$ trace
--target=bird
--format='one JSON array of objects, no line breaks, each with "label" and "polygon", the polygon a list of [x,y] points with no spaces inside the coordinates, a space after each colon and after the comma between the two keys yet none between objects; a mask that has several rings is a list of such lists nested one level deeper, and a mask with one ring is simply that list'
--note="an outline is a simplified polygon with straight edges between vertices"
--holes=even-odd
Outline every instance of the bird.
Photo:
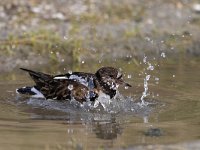
[{"label": "bird", "polygon": [[48,74],[27,69],[23,68],[19,68],[22,70],[28,72],[31,77],[35,83],[35,85],[33,86],[27,86],[20,88],[16,89],[17,94],[23,94],[32,96],[32,97],[49,99],[60,100],[68,100],[73,99],[81,103],[88,101],[94,101],[99,97],[100,93],[102,93],[106,95],[111,99],[116,95],[119,85],[122,85],[130,87],[132,86],[123,80],[123,75],[119,70],[119,69],[112,67],[102,67],[95,72],[97,73],[77,72],[70,72],[65,74],[53,75]]}]

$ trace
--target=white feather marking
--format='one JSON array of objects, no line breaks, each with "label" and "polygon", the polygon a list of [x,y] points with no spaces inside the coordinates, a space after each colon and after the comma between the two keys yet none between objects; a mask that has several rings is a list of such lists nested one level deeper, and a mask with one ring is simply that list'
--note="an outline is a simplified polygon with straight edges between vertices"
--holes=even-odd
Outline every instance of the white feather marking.
[{"label": "white feather marking", "polygon": [[60,76],[58,77],[54,77],[54,79],[69,79],[65,76]]},{"label": "white feather marking", "polygon": [[36,89],[37,88],[32,87],[31,90],[31,91],[35,93],[36,94],[30,97],[39,98],[44,98],[44,96],[41,92]]},{"label": "white feather marking", "polygon": [[19,94],[18,89],[16,89],[16,93]]},{"label": "white feather marking", "polygon": [[88,86],[88,83],[86,79],[82,77],[76,75],[72,75],[68,78],[74,80],[75,80],[86,86]]},{"label": "white feather marking", "polygon": [[117,77],[118,79],[122,74],[120,72],[118,72]]}]

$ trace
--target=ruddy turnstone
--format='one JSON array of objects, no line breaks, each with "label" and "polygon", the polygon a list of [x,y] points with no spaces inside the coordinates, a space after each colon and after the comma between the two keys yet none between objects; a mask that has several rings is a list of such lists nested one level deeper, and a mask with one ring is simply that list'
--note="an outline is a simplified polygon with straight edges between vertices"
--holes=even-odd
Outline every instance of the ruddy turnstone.
[{"label": "ruddy turnstone", "polygon": [[24,87],[17,89],[16,90],[17,93],[22,94],[30,95],[34,97],[42,97],[48,99],[65,100],[70,99],[74,99],[82,103],[85,101],[95,101],[98,97],[100,93],[102,93],[106,95],[111,99],[115,96],[119,85],[122,85],[131,87],[131,85],[123,81],[122,76],[123,76],[117,68],[109,67],[102,67],[94,74],[90,73],[78,72],[74,72],[58,75],[55,76],[51,75],[22,68],[19,69],[21,69],[28,72],[33,80],[34,80],[35,84],[34,86]]}]

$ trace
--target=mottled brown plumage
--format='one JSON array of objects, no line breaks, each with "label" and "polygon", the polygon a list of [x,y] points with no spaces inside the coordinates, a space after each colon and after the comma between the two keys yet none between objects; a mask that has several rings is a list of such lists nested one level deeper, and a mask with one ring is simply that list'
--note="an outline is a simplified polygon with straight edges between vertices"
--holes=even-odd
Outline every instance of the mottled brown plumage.
[{"label": "mottled brown plumage", "polygon": [[33,95],[37,93],[38,90],[46,99],[54,99],[59,100],[74,99],[82,103],[83,102],[87,100],[94,101],[100,95],[98,95],[100,91],[108,95],[112,98],[116,95],[116,89],[117,91],[119,84],[123,84],[126,86],[132,86],[127,83],[125,83],[122,79],[122,75],[119,71],[118,69],[111,67],[102,67],[94,74],[90,73],[78,72],[69,73],[62,75],[57,75],[55,76],[51,75],[22,68],[21,69],[28,72],[34,81],[36,85],[33,87],[36,89],[31,89],[31,87],[26,87],[18,89],[17,88],[17,92],[22,94],[26,94],[28,93]]}]

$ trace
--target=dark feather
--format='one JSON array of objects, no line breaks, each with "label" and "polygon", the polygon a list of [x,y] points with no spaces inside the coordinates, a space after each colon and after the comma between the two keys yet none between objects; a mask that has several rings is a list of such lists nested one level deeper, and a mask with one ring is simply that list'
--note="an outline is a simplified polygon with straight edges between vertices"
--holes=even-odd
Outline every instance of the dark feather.
[{"label": "dark feather", "polygon": [[[71,99],[73,98],[82,103],[82,102],[86,101],[86,100],[89,95],[89,91],[88,87],[85,86],[80,83],[70,79],[62,79],[58,80],[53,78],[55,77],[59,77],[62,75],[54,76],[39,72],[37,72],[30,70],[22,68],[19,69],[23,69],[21,70],[28,72],[33,80],[35,81],[36,85],[35,87],[48,99],[53,99],[62,100]],[[91,100],[93,100],[97,95],[94,91],[93,97],[91,97]],[[69,86],[73,87],[71,88],[71,90]]]},{"label": "dark feather", "polygon": [[20,69],[29,73],[29,74],[36,84],[36,85],[39,89],[43,87],[47,84],[49,84],[51,81],[52,83],[53,77],[52,75],[44,74],[46,73],[36,72],[28,69],[22,68],[20,68]]},{"label": "dark feather", "polygon": [[[117,68],[109,67],[102,67],[94,74],[90,73],[78,72],[69,73],[55,76],[39,72],[37,72],[27,69],[23,68],[19,68],[22,70],[28,72],[36,84],[35,88],[39,91],[48,99],[55,99],[60,100],[71,99],[73,98],[80,102],[85,102],[88,98],[92,101],[96,101],[94,100],[98,97],[98,93],[101,91],[106,94],[110,96],[110,98],[112,98],[116,95],[116,91],[119,85],[131,86],[131,85],[123,81],[122,76]],[[70,86],[74,87],[72,88],[68,87]]]}]

